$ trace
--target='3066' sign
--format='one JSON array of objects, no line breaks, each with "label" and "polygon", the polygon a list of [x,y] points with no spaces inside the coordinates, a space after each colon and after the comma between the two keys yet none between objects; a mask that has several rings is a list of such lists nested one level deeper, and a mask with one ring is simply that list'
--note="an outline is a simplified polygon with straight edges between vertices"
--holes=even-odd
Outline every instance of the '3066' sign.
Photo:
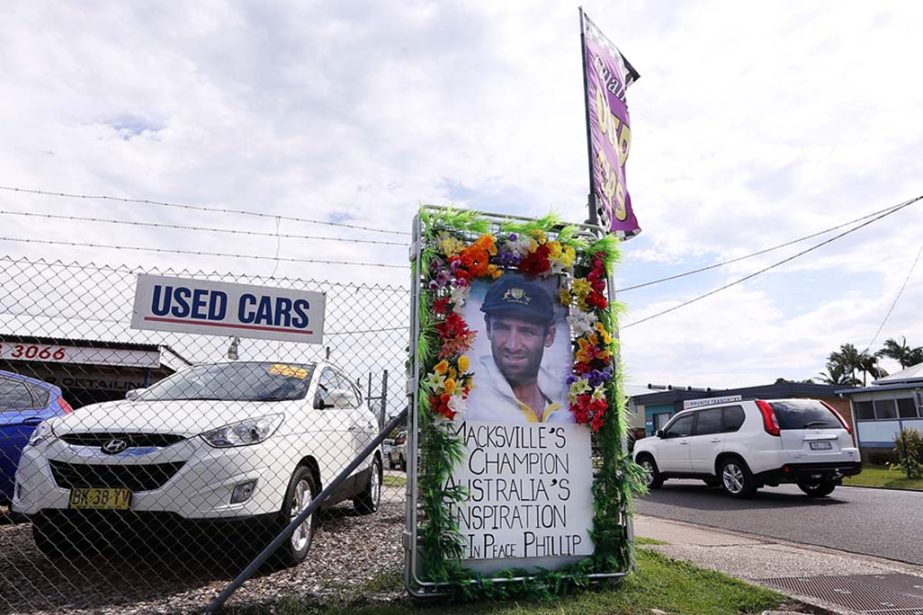
[{"label": "'3066' sign", "polygon": [[160,348],[146,349],[107,348],[103,347],[38,344],[24,344],[0,342],[0,360],[101,365],[128,367],[157,368],[160,364]]}]

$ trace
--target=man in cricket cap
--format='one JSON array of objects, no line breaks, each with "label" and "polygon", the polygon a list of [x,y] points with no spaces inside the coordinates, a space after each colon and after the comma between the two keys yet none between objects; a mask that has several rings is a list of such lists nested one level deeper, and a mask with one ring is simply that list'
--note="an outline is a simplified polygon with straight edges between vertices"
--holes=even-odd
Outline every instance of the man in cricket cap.
[{"label": "man in cricket cap", "polygon": [[548,383],[546,387],[540,384],[540,369],[545,350],[551,347],[555,340],[554,303],[549,293],[537,282],[509,272],[490,286],[480,309],[484,314],[486,332],[491,348],[491,355],[479,357],[475,372],[474,386],[468,400],[467,420],[475,421],[508,423],[531,422],[573,422],[573,416],[561,399],[553,399],[547,391],[561,388],[561,384]]}]

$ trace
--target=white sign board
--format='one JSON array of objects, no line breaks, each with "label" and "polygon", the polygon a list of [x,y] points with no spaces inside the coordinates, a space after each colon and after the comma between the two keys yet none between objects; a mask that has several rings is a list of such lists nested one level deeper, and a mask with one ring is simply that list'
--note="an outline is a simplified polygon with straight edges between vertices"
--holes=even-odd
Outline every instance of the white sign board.
[{"label": "white sign board", "polygon": [[687,409],[713,405],[741,401],[743,397],[740,395],[730,395],[732,396],[717,397],[687,400],[684,401],[683,408]]},{"label": "white sign board", "polygon": [[322,343],[325,303],[324,293],[191,279],[140,274],[136,289],[131,328],[153,330],[312,343]]},{"label": "white sign board", "polygon": [[0,359],[7,360],[55,363],[86,364],[126,367],[157,368],[160,364],[160,350],[116,349],[97,347],[0,342]]},{"label": "white sign board", "polygon": [[464,460],[453,474],[450,483],[465,488],[469,499],[452,510],[466,546],[463,559],[472,560],[492,559],[553,558],[592,555],[594,546],[587,530],[593,526],[592,473],[590,433],[588,427],[574,424],[504,424],[467,422],[457,426],[466,448]]}]

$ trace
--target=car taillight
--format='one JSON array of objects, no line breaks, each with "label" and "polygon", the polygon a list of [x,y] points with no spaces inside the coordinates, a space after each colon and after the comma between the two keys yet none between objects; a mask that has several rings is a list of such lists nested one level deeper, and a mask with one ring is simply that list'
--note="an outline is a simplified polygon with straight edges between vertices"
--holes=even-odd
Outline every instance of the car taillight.
[{"label": "car taillight", "polygon": [[762,415],[764,429],[766,433],[772,436],[780,436],[781,432],[778,420],[773,410],[768,402],[761,400],[757,400],[756,403]]},{"label": "car taillight", "polygon": [[58,405],[65,414],[73,413],[73,407],[62,397],[57,400]]},{"label": "car taillight", "polygon": [[846,422],[844,418],[836,409],[826,402],[822,400],[819,401],[836,416],[847,432],[852,436],[852,429],[850,425]]}]

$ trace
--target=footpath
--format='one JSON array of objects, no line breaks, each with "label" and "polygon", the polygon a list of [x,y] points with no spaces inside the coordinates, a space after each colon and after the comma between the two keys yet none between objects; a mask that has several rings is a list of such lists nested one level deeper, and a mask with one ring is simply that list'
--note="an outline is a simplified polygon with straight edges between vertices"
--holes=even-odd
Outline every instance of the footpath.
[{"label": "footpath", "polygon": [[840,615],[923,615],[923,566],[916,565],[807,545],[790,543],[780,540],[736,533],[647,516],[636,515],[634,519],[634,535],[665,543],[645,546],[672,558],[689,562],[700,567],[719,571],[733,577],[768,587],[814,608],[816,612]]}]

